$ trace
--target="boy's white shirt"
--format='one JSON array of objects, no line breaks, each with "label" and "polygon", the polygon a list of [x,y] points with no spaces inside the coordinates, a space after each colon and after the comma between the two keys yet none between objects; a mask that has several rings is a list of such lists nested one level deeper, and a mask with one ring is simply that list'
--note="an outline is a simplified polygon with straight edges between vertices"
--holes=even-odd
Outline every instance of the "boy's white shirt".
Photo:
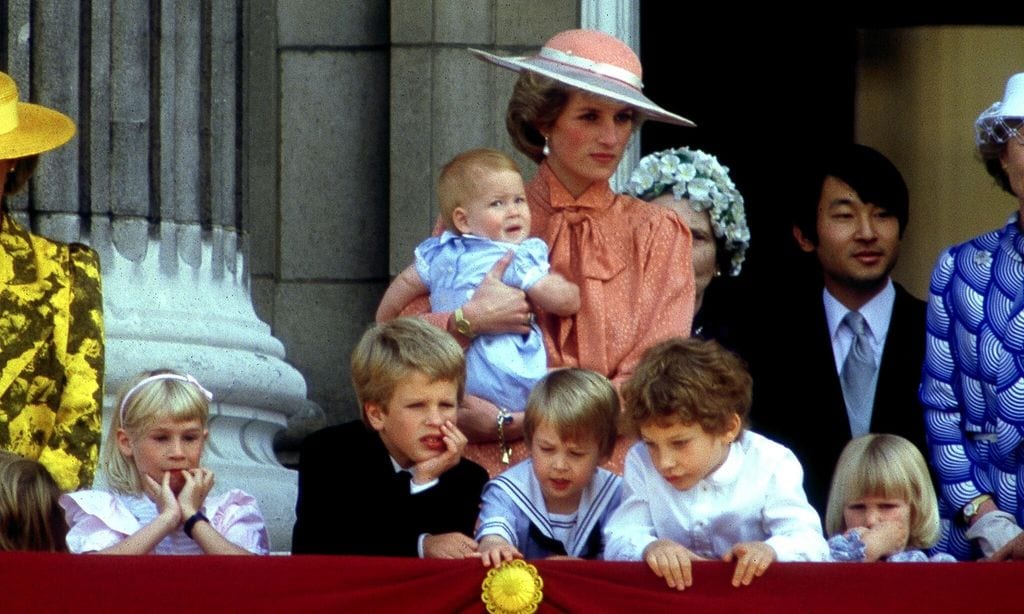
[{"label": "boy's white shirt", "polygon": [[641,560],[647,546],[658,539],[670,539],[681,544],[699,556],[718,560],[737,543],[762,540],[772,546],[779,561],[819,561],[828,559],[829,548],[822,534],[820,518],[807,501],[803,486],[803,470],[791,450],[758,434],[746,431],[730,448],[728,457],[721,467],[686,491],[678,491],[658,473],[643,442],[631,448],[626,458],[622,502],[605,528],[605,559],[610,560]]}]

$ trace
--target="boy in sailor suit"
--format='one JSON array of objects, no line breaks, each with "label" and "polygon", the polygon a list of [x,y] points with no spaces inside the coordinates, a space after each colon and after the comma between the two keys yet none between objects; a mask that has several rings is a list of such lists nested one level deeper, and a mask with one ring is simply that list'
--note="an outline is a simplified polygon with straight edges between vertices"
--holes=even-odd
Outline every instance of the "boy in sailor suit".
[{"label": "boy in sailor suit", "polygon": [[484,488],[477,541],[484,566],[495,566],[514,558],[543,558],[557,556],[600,558],[603,551],[602,528],[619,503],[621,478],[597,466],[607,460],[614,447],[619,406],[618,396],[608,380],[595,372],[574,368],[553,371],[538,383],[529,397],[525,411],[524,430],[531,457],[489,482]]}]

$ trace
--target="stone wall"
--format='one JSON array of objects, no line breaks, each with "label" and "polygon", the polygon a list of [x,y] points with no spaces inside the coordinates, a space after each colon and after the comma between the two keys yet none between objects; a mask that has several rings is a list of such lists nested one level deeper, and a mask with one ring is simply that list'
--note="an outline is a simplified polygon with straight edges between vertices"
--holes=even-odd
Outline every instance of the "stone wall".
[{"label": "stone wall", "polygon": [[[311,398],[323,408],[327,424],[359,417],[348,375],[350,351],[372,318],[390,276],[410,262],[413,247],[430,233],[436,214],[434,185],[439,167],[457,152],[473,147],[490,146],[512,151],[503,127],[504,108],[515,77],[472,58],[464,49],[470,45],[508,54],[533,52],[556,31],[579,25],[579,4],[571,0],[395,0],[390,2],[291,0],[257,0],[247,3],[246,99],[247,223],[254,303],[259,314],[286,345],[289,360],[306,376]],[[294,428],[283,446],[292,449],[313,423]],[[519,158],[531,172],[535,165]]]},{"label": "stone wall", "polygon": [[[357,417],[348,377],[348,354],[372,316],[387,279],[387,258],[388,56],[388,5],[382,2],[325,2],[317,0],[261,1],[251,3],[249,29],[253,35],[248,54],[249,133],[258,147],[250,152],[249,247],[255,309],[287,346],[290,361],[308,378],[310,397],[324,409],[330,423]],[[303,435],[307,428],[295,431],[293,440]]]}]

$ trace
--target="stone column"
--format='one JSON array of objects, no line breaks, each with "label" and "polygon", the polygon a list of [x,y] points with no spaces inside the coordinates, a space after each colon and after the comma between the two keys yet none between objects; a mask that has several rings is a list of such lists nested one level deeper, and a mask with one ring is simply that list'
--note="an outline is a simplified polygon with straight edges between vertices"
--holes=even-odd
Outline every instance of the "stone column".
[{"label": "stone column", "polygon": [[[605,32],[614,36],[628,44],[639,57],[640,53],[640,21],[638,0],[580,0],[581,20],[581,27]],[[625,151],[621,162],[610,182],[614,190],[622,192],[640,158],[640,144],[639,131],[630,141]]]},{"label": "stone column", "polygon": [[115,396],[129,378],[144,369],[172,367],[194,374],[214,395],[205,463],[217,472],[217,488],[241,487],[258,498],[268,523],[274,550],[289,550],[296,487],[295,474],[279,464],[273,450],[274,438],[290,418],[320,411],[307,399],[304,378],[284,361],[284,348],[253,310],[244,254],[242,168],[239,152],[243,145],[239,80],[242,8],[237,0],[190,2],[135,0],[94,0],[89,3],[11,1],[7,3],[7,65],[22,90],[22,96],[62,110],[78,122],[79,134],[69,145],[45,156],[28,194],[12,204],[36,231],[59,240],[86,242],[99,251],[102,263],[106,333],[105,424]]},{"label": "stone column", "polygon": [[504,114],[517,75],[474,58],[465,48],[473,47],[504,55],[522,55],[535,52],[549,37],[561,30],[580,27],[578,0],[496,0],[488,2],[465,2],[458,0],[415,1],[391,0],[391,53],[390,270],[395,274],[410,263],[414,247],[430,233],[437,218],[436,181],[441,166],[458,152],[477,147],[493,147],[515,156],[528,179],[537,168],[533,162],[515,151],[505,131]]}]

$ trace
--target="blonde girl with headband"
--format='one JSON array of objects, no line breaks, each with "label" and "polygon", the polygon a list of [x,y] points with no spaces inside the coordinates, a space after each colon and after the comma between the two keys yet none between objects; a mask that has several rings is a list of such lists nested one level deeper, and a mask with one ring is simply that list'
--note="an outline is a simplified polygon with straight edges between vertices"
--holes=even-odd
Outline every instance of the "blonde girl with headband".
[{"label": "blonde girl with headband", "polygon": [[826,527],[832,559],[836,561],[955,562],[956,558],[944,552],[930,556],[923,551],[934,546],[941,534],[936,494],[924,459],[917,447],[905,438],[892,434],[870,434],[850,440],[841,454],[834,474],[826,514]]},{"label": "blonde girl with headband", "polygon": [[214,484],[214,472],[199,465],[207,435],[207,424],[212,394],[190,375],[167,370],[141,373],[119,397],[101,459],[111,491],[90,490],[75,492],[60,497],[70,529],[67,540],[71,552],[96,552],[106,554],[267,554],[268,538],[264,520],[254,497],[236,488],[219,495],[209,496]]}]

